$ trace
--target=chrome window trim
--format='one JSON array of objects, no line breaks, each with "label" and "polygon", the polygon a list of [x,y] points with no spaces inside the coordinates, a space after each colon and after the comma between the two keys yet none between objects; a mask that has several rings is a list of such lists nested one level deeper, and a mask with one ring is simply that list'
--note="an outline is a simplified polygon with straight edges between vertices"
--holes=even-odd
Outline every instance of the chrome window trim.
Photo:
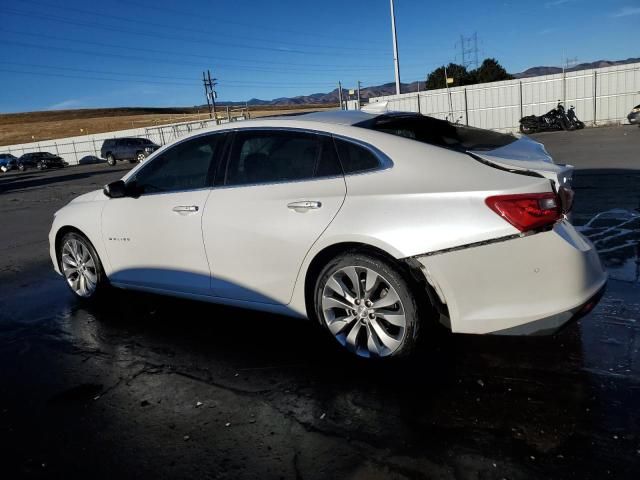
[{"label": "chrome window trim", "polygon": [[[391,158],[374,146],[364,141],[343,135],[302,127],[280,127],[276,126],[256,127],[240,127],[226,128],[214,131],[202,132],[179,140],[160,153],[162,154],[178,146],[183,143],[202,137],[213,135],[235,133],[239,133],[247,131],[278,131],[307,133],[322,136],[329,137],[352,143],[366,149],[372,153],[379,162],[379,166],[375,168],[347,173],[343,173],[339,175],[327,176],[294,180],[284,180],[276,182],[265,182],[236,185],[212,185],[202,188],[175,190],[163,192],[154,192],[140,195],[140,196],[159,195],[177,193],[189,192],[208,189],[209,190],[252,187],[327,180],[342,178],[343,179],[352,176],[378,173],[386,170],[392,168],[394,164]],[[145,163],[149,164],[159,158],[160,154],[150,159],[148,157]],[[228,165],[228,157],[222,160]],[[155,150],[154,154],[160,150]],[[143,170],[144,166],[140,169]]]}]

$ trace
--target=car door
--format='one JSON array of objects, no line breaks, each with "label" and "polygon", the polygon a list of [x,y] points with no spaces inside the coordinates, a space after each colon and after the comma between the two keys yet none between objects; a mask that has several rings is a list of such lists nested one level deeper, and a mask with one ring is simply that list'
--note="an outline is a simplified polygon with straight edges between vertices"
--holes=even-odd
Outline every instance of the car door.
[{"label": "car door", "polygon": [[110,278],[114,283],[179,292],[210,295],[210,272],[202,237],[202,216],[225,134],[210,134],[181,142],[143,166],[127,179],[127,190],[139,193],[137,197],[112,198],[107,201],[102,214],[102,236],[112,271]]},{"label": "car door", "polygon": [[203,231],[205,246],[212,270],[212,292],[214,296],[246,301],[277,304],[289,304],[299,269],[308,251],[337,214],[345,198],[346,185],[331,137],[297,130],[277,129],[244,129],[235,133],[227,162],[224,185],[213,190],[208,200],[203,221]]}]

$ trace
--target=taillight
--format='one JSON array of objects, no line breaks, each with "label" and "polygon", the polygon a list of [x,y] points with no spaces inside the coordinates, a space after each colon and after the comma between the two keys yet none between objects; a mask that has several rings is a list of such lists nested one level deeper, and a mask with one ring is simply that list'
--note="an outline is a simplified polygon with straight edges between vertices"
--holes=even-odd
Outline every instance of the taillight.
[{"label": "taillight", "polygon": [[562,210],[559,197],[555,193],[550,192],[546,193],[517,194],[513,195],[503,195],[488,197],[485,201],[490,208],[522,232],[537,229],[554,223],[562,217]]}]

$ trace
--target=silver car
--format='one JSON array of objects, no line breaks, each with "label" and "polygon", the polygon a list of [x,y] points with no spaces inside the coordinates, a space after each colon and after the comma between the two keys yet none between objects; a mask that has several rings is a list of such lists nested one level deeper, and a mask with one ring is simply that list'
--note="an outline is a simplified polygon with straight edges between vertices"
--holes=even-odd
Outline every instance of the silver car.
[{"label": "silver car", "polygon": [[346,349],[362,357],[393,357],[411,353],[425,326],[440,322],[454,332],[515,335],[553,332],[572,319],[588,312],[597,302],[607,278],[592,244],[575,230],[568,219],[573,195],[571,188],[572,166],[554,164],[542,145],[529,139],[457,125],[417,114],[393,113],[371,114],[357,111],[320,113],[233,123],[198,132],[160,149],[118,181],[81,196],[57,212],[50,233],[51,261],[77,297],[91,300],[109,285],[314,319]]}]

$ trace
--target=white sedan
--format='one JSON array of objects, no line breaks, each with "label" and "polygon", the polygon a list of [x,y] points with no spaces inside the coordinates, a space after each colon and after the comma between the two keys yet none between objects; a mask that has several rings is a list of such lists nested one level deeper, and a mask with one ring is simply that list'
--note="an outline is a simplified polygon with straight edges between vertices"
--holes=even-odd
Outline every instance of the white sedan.
[{"label": "white sedan", "polygon": [[422,327],[440,321],[454,332],[511,335],[549,333],[593,308],[603,290],[607,278],[592,244],[574,229],[567,217],[572,199],[571,183],[572,167],[554,163],[541,144],[528,139],[453,124],[417,114],[402,113],[326,112],[235,123],[202,131],[160,149],[121,180],[77,198],[56,213],[49,238],[52,262],[77,297],[95,298],[108,285],[315,319],[346,349],[362,357],[389,357],[407,354],[415,345]]}]

